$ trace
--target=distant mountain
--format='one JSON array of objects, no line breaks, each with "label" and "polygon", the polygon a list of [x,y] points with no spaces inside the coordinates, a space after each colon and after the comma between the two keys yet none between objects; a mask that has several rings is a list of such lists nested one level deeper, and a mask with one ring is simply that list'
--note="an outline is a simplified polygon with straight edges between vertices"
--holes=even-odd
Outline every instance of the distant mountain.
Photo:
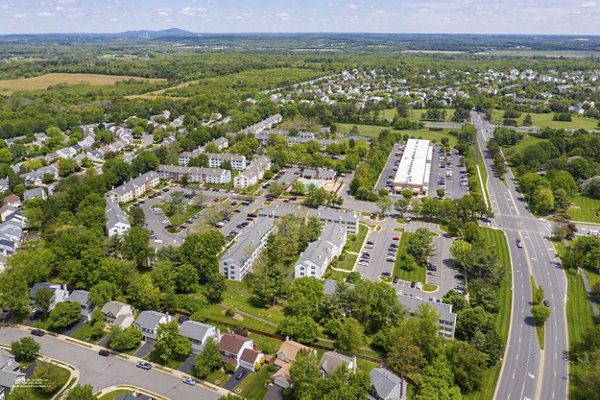
[{"label": "distant mountain", "polygon": [[148,30],[129,31],[114,33],[60,33],[38,34],[18,34],[0,35],[0,41],[17,41],[40,42],[44,42],[48,41],[53,42],[57,41],[65,44],[69,44],[75,42],[81,42],[103,40],[132,40],[136,41],[143,40],[150,40],[174,38],[193,38],[199,36],[198,34],[180,29],[175,28],[156,31]]},{"label": "distant mountain", "polygon": [[192,37],[199,36],[195,33],[187,31],[177,28],[173,28],[169,29],[156,31],[147,30],[129,31],[118,33],[110,34],[106,34],[110,36],[124,37],[138,39],[152,39],[174,37]]}]

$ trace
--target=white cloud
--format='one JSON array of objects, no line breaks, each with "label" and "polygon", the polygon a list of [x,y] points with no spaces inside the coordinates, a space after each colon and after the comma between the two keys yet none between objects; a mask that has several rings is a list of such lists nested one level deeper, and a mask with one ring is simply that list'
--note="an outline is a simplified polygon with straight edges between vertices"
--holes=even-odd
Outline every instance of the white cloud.
[{"label": "white cloud", "polygon": [[584,8],[593,8],[597,7],[597,4],[595,2],[591,1],[581,4],[581,7]]},{"label": "white cloud", "polygon": [[71,4],[75,3],[75,0],[58,0],[58,3],[63,4]]},{"label": "white cloud", "polygon": [[353,4],[352,4],[348,6],[350,7],[349,8],[354,10],[358,8],[358,6]]},{"label": "white cloud", "polygon": [[28,17],[27,16],[27,14],[21,13],[16,13],[18,14],[14,14],[13,17],[19,19]]},{"label": "white cloud", "polygon": [[35,14],[39,17],[50,17],[55,15],[54,13],[46,12],[39,12]]},{"label": "white cloud", "polygon": [[207,12],[207,8],[195,7],[197,8],[191,7],[183,7],[179,12],[179,14],[189,16],[196,16],[194,15],[202,14]]},{"label": "white cloud", "polygon": [[281,12],[276,14],[276,16],[282,20],[287,21],[292,19],[291,15],[286,12]]}]

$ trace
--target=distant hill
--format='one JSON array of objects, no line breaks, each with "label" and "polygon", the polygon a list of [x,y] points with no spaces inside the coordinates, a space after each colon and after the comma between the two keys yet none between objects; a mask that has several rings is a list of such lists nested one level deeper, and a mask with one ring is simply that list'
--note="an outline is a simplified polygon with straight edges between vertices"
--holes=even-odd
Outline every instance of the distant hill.
[{"label": "distant hill", "polygon": [[177,28],[161,30],[156,31],[148,30],[129,31],[114,33],[60,33],[38,34],[20,34],[0,35],[0,41],[15,42],[19,41],[32,42],[64,42],[68,43],[93,41],[100,40],[150,40],[174,38],[193,38],[198,36],[198,34]]},{"label": "distant hill", "polygon": [[156,31],[147,30],[129,31],[119,33],[111,34],[106,34],[109,36],[113,36],[130,38],[139,39],[152,39],[174,37],[194,37],[198,34],[191,32],[187,31],[177,28],[173,28],[169,29]]}]

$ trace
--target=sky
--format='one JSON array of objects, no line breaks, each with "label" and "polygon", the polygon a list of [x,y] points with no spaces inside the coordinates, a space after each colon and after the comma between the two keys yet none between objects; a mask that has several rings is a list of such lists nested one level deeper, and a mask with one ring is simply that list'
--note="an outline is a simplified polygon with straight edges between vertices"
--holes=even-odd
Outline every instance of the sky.
[{"label": "sky", "polygon": [[31,33],[114,32],[132,30],[157,30],[175,27],[195,32],[209,33],[236,32],[363,32],[386,33],[454,33],[515,34],[549,34],[600,35],[600,0],[168,0],[42,0],[0,0],[0,34]]}]

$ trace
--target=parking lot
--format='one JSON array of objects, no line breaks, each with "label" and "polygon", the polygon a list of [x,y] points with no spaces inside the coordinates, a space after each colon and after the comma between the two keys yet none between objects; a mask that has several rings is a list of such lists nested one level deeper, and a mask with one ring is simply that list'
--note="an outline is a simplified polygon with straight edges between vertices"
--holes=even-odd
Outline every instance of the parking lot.
[{"label": "parking lot", "polygon": [[[388,273],[393,276],[394,261],[388,261],[388,250],[391,244],[397,246],[399,242],[393,238],[399,238],[400,233],[394,231],[388,227],[383,227],[382,231],[372,230],[367,237],[365,247],[363,251],[369,254],[367,265],[360,265],[361,256],[359,260],[358,272],[365,278],[375,282],[380,281],[380,276],[384,273]],[[369,243],[370,241],[372,244],[372,249]]]},{"label": "parking lot", "polygon": [[381,189],[388,189],[391,193],[391,184],[396,174],[397,169],[399,164],[402,157],[402,152],[404,149],[404,144],[396,143],[393,148],[387,161],[385,166],[382,171],[380,175],[377,183],[375,187],[375,191],[377,192]]},{"label": "parking lot", "polygon": [[460,166],[460,156],[456,150],[452,150],[448,153],[441,151],[438,145],[434,145],[433,150],[428,197],[437,197],[437,189],[445,189],[445,197],[450,198],[460,198],[468,193],[468,189],[466,168]]}]

